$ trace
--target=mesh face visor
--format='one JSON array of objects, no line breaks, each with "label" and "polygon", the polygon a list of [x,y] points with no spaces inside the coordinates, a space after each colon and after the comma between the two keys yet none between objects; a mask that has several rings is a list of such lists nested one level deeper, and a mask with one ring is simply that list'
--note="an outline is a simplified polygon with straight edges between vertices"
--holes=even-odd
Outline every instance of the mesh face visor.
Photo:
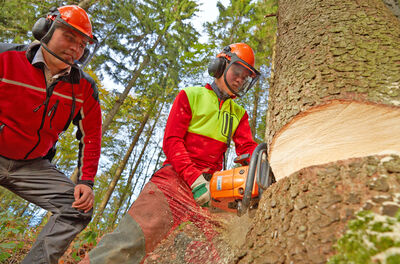
[{"label": "mesh face visor", "polygon": [[[83,69],[85,68],[92,58],[96,52],[99,46],[97,38],[93,36],[93,37],[88,36],[77,28],[64,21],[58,14],[53,23],[51,27],[46,35],[42,38],[41,43],[44,48],[51,54],[60,60],[67,64],[71,66],[76,65]],[[52,51],[47,47],[47,41],[42,41],[45,39],[50,39],[56,27],[61,27],[65,30],[80,34],[78,35],[82,37],[80,40],[66,37],[68,38],[65,40],[70,42],[74,45],[79,45],[80,47],[84,46],[84,50],[83,55],[79,59],[72,62],[66,60],[62,58]]]},{"label": "mesh face visor", "polygon": [[[247,92],[258,80],[261,74],[249,64],[243,60],[239,58],[236,54],[232,53],[228,55],[230,55],[231,59],[229,63],[224,72],[224,79],[225,83],[230,91],[237,96],[240,97],[244,96]],[[227,79],[227,74],[228,70],[231,70],[231,74],[236,78],[240,79],[242,83],[239,83],[236,87],[236,83],[229,83]]]}]

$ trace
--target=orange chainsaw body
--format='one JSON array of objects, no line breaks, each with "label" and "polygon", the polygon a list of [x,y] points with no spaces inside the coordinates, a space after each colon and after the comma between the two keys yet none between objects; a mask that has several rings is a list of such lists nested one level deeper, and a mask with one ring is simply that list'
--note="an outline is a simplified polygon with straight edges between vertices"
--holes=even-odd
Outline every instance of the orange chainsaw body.
[{"label": "orange chainsaw body", "polygon": [[[228,170],[220,171],[214,173],[210,181],[211,206],[230,212],[237,212],[237,202],[242,200],[244,194],[247,176],[248,174],[249,166],[244,166]],[[259,196],[258,186],[255,180],[252,189],[251,198],[255,198]]]}]

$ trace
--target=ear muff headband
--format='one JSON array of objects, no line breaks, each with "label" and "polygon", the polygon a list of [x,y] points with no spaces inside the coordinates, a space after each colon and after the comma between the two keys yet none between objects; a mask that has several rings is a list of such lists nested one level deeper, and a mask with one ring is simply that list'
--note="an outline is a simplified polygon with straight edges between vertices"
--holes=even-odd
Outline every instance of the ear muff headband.
[{"label": "ear muff headband", "polygon": [[45,18],[42,17],[36,21],[32,29],[32,33],[35,39],[40,40],[45,36],[48,31],[50,27],[51,22]]},{"label": "ear muff headband", "polygon": [[[223,74],[228,60],[222,56],[216,58],[211,61],[208,67],[208,71],[209,75],[215,78],[220,78]],[[227,53],[231,51],[231,50],[230,46],[226,46],[222,49],[224,50],[220,53]]]}]

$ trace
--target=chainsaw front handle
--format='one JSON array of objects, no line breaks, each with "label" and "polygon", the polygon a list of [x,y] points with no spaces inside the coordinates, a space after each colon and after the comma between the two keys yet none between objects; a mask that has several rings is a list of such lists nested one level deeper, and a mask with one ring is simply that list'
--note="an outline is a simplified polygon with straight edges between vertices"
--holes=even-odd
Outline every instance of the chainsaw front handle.
[{"label": "chainsaw front handle", "polygon": [[237,212],[238,216],[241,216],[246,213],[247,210],[250,204],[251,196],[254,183],[255,173],[257,168],[258,160],[259,155],[265,150],[266,152],[267,147],[267,143],[260,143],[254,150],[250,160],[247,178],[243,197],[242,201],[238,201],[238,208]]},{"label": "chainsaw front handle", "polygon": [[[251,201],[252,191],[254,184],[254,179],[257,171],[257,182],[259,189],[259,196],[261,196],[263,190],[267,189],[271,184],[275,182],[275,179],[271,169],[268,161],[267,150],[267,143],[261,143],[254,150],[250,160],[247,178],[246,181],[244,193],[242,201],[238,201],[237,213],[239,217],[240,216],[246,213]],[[265,156],[263,157],[264,152]]]}]

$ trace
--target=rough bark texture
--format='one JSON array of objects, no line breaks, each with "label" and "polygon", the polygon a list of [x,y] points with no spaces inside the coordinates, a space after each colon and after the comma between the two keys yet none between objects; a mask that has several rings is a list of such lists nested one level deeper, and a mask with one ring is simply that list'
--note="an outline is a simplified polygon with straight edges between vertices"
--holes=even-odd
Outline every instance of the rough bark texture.
[{"label": "rough bark texture", "polygon": [[324,0],[305,1],[301,0],[293,1],[283,0],[279,2],[278,19],[278,32],[274,79],[271,85],[266,137],[270,145],[273,141],[274,136],[299,113],[334,99],[349,100],[396,106],[400,105],[400,40],[400,22],[384,4],[381,0],[346,1]]},{"label": "rough bark texture", "polygon": [[[280,0],[279,4],[278,17],[278,31],[274,78],[271,86],[266,136],[272,155],[275,140],[300,114],[336,101],[353,101],[385,107],[391,107],[397,111],[400,104],[400,22],[381,0],[345,1],[323,0],[306,1],[302,0]],[[251,229],[247,235],[246,244],[235,259],[235,263],[324,263],[334,252],[332,245],[344,232],[347,223],[358,210],[369,209],[381,214],[394,215],[398,208],[400,160],[398,156],[374,156],[331,161],[331,163],[304,168],[280,180],[265,191]],[[301,134],[297,140],[301,141]]]},{"label": "rough bark texture", "polygon": [[352,218],[357,210],[368,209],[380,214],[393,216],[399,208],[400,178],[400,156],[388,156],[386,157],[368,157],[336,162],[325,165],[306,168],[272,185],[264,194],[261,200],[261,205],[257,212],[251,229],[247,236],[246,243],[242,250],[236,257],[235,263],[324,263],[334,252],[332,245],[344,232],[347,221]]}]

